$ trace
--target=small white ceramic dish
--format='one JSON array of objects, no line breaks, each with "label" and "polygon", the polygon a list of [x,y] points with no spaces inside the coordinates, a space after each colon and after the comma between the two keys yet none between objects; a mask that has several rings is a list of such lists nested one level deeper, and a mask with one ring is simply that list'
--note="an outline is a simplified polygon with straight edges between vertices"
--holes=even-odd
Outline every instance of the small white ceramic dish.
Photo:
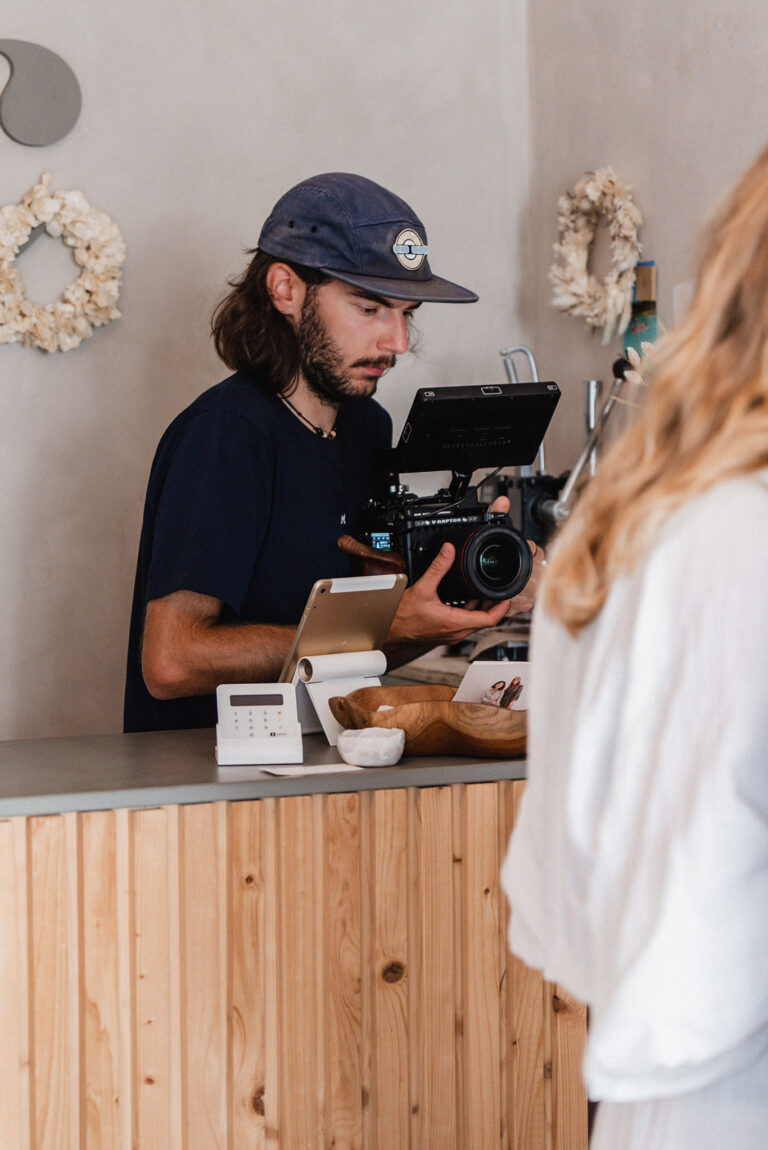
[{"label": "small white ceramic dish", "polygon": [[342,759],[350,765],[376,767],[395,765],[400,759],[404,750],[405,732],[399,728],[368,727],[361,729],[350,729],[341,731],[338,736],[337,747]]}]

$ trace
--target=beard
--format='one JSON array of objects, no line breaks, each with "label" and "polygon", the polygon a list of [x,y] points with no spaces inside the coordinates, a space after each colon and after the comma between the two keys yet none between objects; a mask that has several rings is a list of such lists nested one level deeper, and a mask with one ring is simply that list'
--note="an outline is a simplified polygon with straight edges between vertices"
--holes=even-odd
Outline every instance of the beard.
[{"label": "beard", "polygon": [[394,366],[396,357],[392,355],[369,359],[358,359],[345,368],[342,352],[332,338],[318,312],[316,301],[317,285],[310,285],[306,294],[296,334],[298,346],[300,371],[310,390],[325,403],[336,404],[343,400],[365,399],[371,396],[376,392],[377,380],[372,378],[368,387],[362,386],[351,379],[349,370],[359,367],[388,368]]}]

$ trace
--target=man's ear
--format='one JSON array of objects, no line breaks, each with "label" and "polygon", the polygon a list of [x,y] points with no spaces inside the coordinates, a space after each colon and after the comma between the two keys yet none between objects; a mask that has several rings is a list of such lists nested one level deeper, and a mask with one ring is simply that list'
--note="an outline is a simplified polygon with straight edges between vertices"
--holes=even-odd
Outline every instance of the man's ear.
[{"label": "man's ear", "polygon": [[279,312],[295,322],[299,320],[306,293],[306,284],[289,265],[279,262],[275,262],[268,268],[266,276],[266,284],[272,303]]}]

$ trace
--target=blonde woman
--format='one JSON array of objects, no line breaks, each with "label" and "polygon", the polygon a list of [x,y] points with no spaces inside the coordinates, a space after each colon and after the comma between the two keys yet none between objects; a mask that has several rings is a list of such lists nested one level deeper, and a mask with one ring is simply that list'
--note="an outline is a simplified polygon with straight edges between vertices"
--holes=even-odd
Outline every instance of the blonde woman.
[{"label": "blonde woman", "polygon": [[691,307],[682,327],[660,346],[651,371],[647,399],[637,420],[602,463],[553,550],[533,623],[529,781],[502,875],[512,908],[510,943],[515,952],[589,1005],[590,1023],[584,1070],[589,1096],[600,1101],[592,1142],[600,1150],[764,1150],[768,1143],[768,489],[768,149],[742,177],[709,227]]}]

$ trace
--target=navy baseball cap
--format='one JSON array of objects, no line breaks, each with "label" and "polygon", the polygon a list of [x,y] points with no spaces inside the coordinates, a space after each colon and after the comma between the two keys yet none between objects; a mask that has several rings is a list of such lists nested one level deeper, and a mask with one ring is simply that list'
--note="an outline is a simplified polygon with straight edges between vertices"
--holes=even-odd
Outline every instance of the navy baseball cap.
[{"label": "navy baseball cap", "polygon": [[369,179],[349,173],[326,173],[302,181],[280,198],[263,226],[257,248],[269,255],[320,270],[331,277],[358,287],[375,295],[404,300],[455,303],[478,301],[474,292],[432,274],[429,264],[426,230],[416,213],[400,198]]}]

